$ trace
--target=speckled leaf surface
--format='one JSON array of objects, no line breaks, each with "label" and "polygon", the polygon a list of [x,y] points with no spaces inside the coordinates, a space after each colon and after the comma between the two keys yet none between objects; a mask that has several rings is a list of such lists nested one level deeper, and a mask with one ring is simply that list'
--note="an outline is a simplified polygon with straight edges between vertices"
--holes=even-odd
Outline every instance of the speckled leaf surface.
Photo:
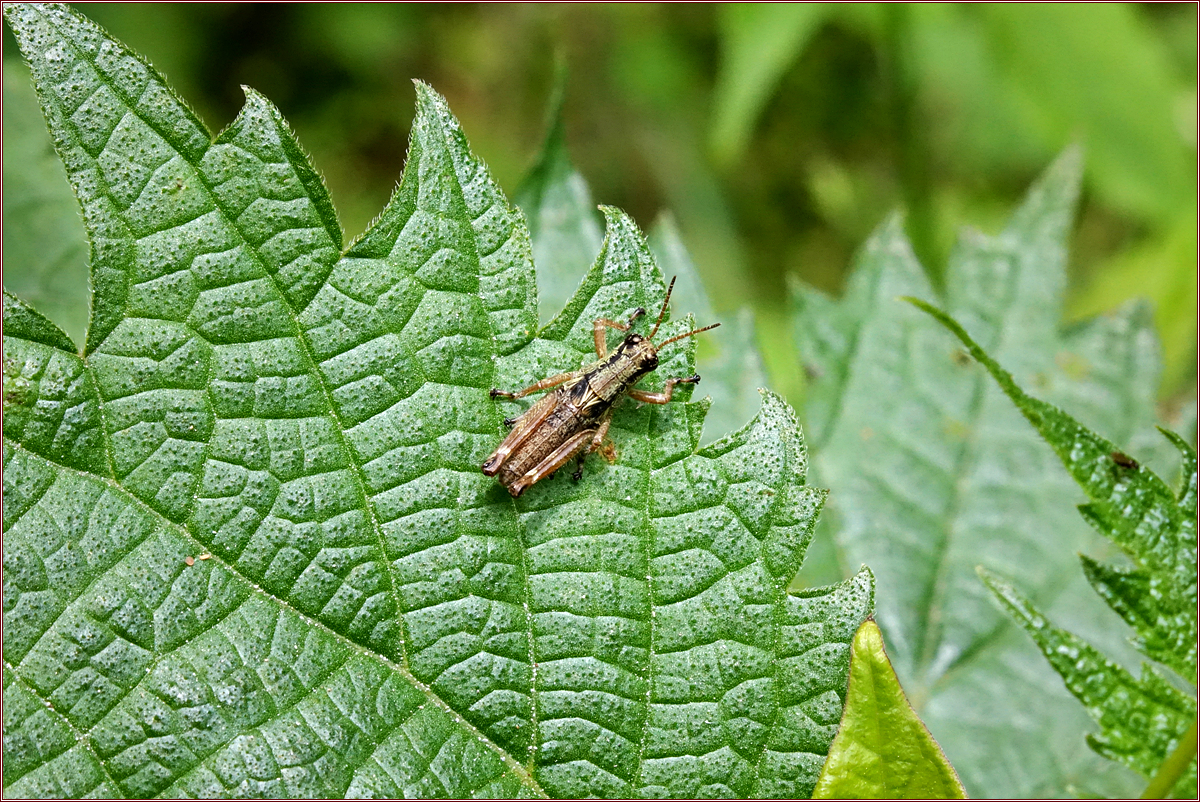
[{"label": "speckled leaf surface", "polygon": [[1100,755],[1129,767],[1147,779],[1154,779],[1169,756],[1187,739],[1190,727],[1191,760],[1184,751],[1184,759],[1159,793],[1147,793],[1147,799],[1168,795],[1184,799],[1194,795],[1197,783],[1195,751],[1196,701],[1148,664],[1143,663],[1140,676],[1136,676],[1078,636],[1052,624],[1022,593],[1002,578],[981,568],[980,575],[1005,608],[1025,629],[1070,690],[1100,727],[1100,734],[1088,734],[1087,742]]},{"label": "speckled leaf surface", "polygon": [[[981,563],[1016,578],[1047,613],[1124,660],[1137,660],[1114,618],[1082,577],[1075,554],[1082,551],[1102,558],[1113,548],[1088,527],[1071,506],[1082,495],[1055,455],[951,334],[899,297],[936,298],[896,219],[891,219],[866,243],[840,300],[797,287],[798,342],[811,383],[805,414],[816,479],[833,490],[824,519],[837,543],[843,571],[869,560],[879,579],[878,620],[902,685],[972,796],[1127,795],[1141,790],[1138,777],[1097,757],[1079,737],[1092,723],[1031,643],[998,610],[974,570]],[[1158,349],[1144,307],[1063,329],[1060,322],[1068,237],[1079,180],[1082,155],[1073,151],[1062,156],[1033,187],[1004,230],[993,236],[971,231],[962,235],[947,267],[943,305],[1025,384],[1067,409],[1141,460],[1146,456],[1132,445],[1153,431]]]},{"label": "speckled leaf surface", "polygon": [[[799,796],[810,792],[842,710],[852,634],[873,606],[873,579],[866,569],[840,585],[788,595],[825,494],[805,484],[806,452],[791,410],[767,392],[754,419],[736,433],[698,449],[707,403],[682,400],[660,408],[624,401],[614,416],[615,464],[591,457],[580,483],[560,474],[515,500],[478,469],[521,404],[491,400],[490,387],[514,388],[591,360],[590,320],[661,304],[665,285],[641,234],[623,213],[606,209],[607,234],[588,276],[563,311],[540,333],[529,232],[468,145],[444,100],[422,84],[404,173],[392,200],[364,235],[346,246],[325,187],[275,107],[251,89],[239,117],[215,139],[147,64],[81,16],[61,6],[10,5],[5,8],[81,206],[92,247],[92,317],[82,357],[50,321],[10,295],[4,301],[4,794],[15,797],[131,796],[434,797],[694,795]],[[694,340],[670,347],[647,388],[694,369]]]}]

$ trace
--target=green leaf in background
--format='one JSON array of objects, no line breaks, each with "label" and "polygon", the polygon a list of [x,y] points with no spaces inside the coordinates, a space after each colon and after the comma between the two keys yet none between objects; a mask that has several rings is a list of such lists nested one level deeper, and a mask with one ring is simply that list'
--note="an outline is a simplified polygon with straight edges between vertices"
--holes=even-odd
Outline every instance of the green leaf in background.
[{"label": "green leaf in background", "polygon": [[[1132,297],[1151,299],[1164,353],[1163,392],[1174,393],[1186,386],[1195,366],[1196,276],[1195,87],[1172,61],[1167,44],[1136,6],[1127,3],[1076,7],[1047,3],[1022,8],[988,4],[975,6],[913,5],[911,17],[914,57],[927,107],[940,114],[933,147],[961,162],[959,169],[972,176],[1000,169],[1032,169],[1068,142],[1080,142],[1088,153],[1087,186],[1093,203],[1136,217],[1142,222],[1125,236],[1126,243],[1110,261],[1082,265],[1068,302],[1069,315],[1077,319],[1116,309]],[[1108,211],[1096,228],[1109,228],[1114,223]]]},{"label": "green leaf in background", "polygon": [[1170,796],[1187,798],[1195,794],[1197,780],[1195,754],[1196,702],[1144,663],[1140,679],[1121,666],[1105,658],[1102,653],[1077,636],[1055,626],[1023,595],[1000,576],[980,567],[980,577],[1009,613],[1030,635],[1072,692],[1101,728],[1101,735],[1087,735],[1088,744],[1104,757],[1124,764],[1148,778],[1154,777],[1168,756],[1182,744],[1186,750],[1190,731],[1190,760],[1175,768],[1175,774],[1160,792],[1143,794],[1148,798]]},{"label": "green leaf in background", "polygon": [[85,340],[88,313],[87,242],[80,224],[79,206],[71,192],[60,160],[54,151],[24,64],[4,61],[3,148],[4,171],[3,212],[7,231],[22,233],[3,238],[4,288],[28,300],[79,344]]},{"label": "green leaf in background", "polygon": [[[1134,562],[1134,568],[1105,564],[1081,554],[1084,573],[1097,592],[1139,634],[1134,644],[1144,655],[1173,669],[1184,681],[1193,679],[1197,669],[1197,591],[1196,450],[1179,436],[1164,430],[1164,434],[1181,452],[1184,465],[1182,488],[1177,498],[1157,475],[1055,406],[1031,397],[949,315],[914,298],[915,305],[932,315],[958,337],[1055,452],[1091,501],[1079,508],[1085,519],[1101,534],[1112,541]],[[998,575],[981,568],[981,577],[1010,614],[1026,629],[1071,690],[1101,727],[1102,735],[1088,738],[1095,751],[1151,778],[1196,722],[1196,699],[1180,692],[1148,664],[1143,664],[1141,681],[1073,634],[1052,626],[1033,604]],[[1186,797],[1195,791],[1195,762],[1178,777],[1173,794]]]},{"label": "green leaf in background", "polygon": [[560,65],[549,108],[549,129],[536,163],[523,180],[515,196],[515,204],[526,214],[532,243],[534,260],[538,267],[538,297],[543,323],[570,299],[602,243],[602,232],[597,211],[585,179],[570,162],[566,147],[562,110],[565,88],[565,68]]},{"label": "green leaf in background", "polygon": [[[1080,743],[1089,721],[1033,648],[1000,615],[973,570],[981,563],[1020,577],[1040,607],[1116,655],[1133,659],[1134,653],[1111,632],[1111,614],[1084,582],[1070,554],[1081,550],[1104,555],[1106,545],[1063,502],[1078,492],[1053,455],[1004,396],[941,327],[897,297],[935,295],[894,218],[862,250],[841,301],[800,286],[796,291],[798,342],[811,382],[805,413],[816,473],[829,488],[841,570],[867,560],[877,573],[881,601],[876,618],[888,639],[892,660],[915,708],[945,750],[968,791],[974,796],[1127,795],[1137,788],[1134,777],[1099,759]],[[945,305],[1024,381],[1095,427],[1110,432],[1122,450],[1151,428],[1159,365],[1147,311],[1139,307],[1064,329],[1059,322],[1067,238],[1081,170],[1080,155],[1071,150],[1049,169],[999,236],[964,233],[947,267]]]},{"label": "green leaf in background", "polygon": [[882,634],[872,619],[861,624],[852,644],[850,676],[842,722],[812,798],[837,799],[921,799],[966,798],[965,791],[944,754],[908,702],[885,652]]},{"label": "green leaf in background", "polygon": [[[701,393],[710,396],[714,406],[705,419],[704,442],[710,442],[739,428],[759,407],[758,389],[766,385],[765,369],[755,342],[754,317],[745,307],[732,316],[716,314],[672,216],[664,214],[655,222],[648,241],[661,272],[677,279],[672,302],[673,309],[688,310],[701,325],[719,321],[721,330],[698,341],[697,369],[702,377]],[[516,200],[528,219],[538,276],[539,301],[554,308],[565,302],[579,284],[583,264],[590,262],[599,242],[599,230],[595,223],[595,208],[586,181],[569,160],[562,128],[561,79],[550,105],[550,132],[534,167],[524,181]]]},{"label": "green leaf in background", "polygon": [[783,74],[800,55],[810,38],[830,14],[830,7],[822,3],[731,3],[720,8],[721,61],[713,96],[713,119],[710,135],[711,147],[718,162],[728,164],[739,156],[747,145],[760,114],[778,85]]},{"label": "green leaf in background", "polygon": [[[619,461],[589,460],[583,480],[547,478],[516,501],[478,469],[519,405],[492,401],[490,387],[515,387],[592,360],[590,321],[660,304],[666,287],[642,236],[627,216],[609,208],[602,250],[568,306],[539,334],[531,247],[526,227],[477,158],[442,98],[422,83],[404,175],[389,204],[364,235],[346,247],[324,185],[277,109],[252,89],[238,118],[215,140],[146,62],[67,7],[10,4],[4,13],[28,62],[92,241],[92,317],[82,358],[49,320],[9,295],[4,300],[4,795],[12,797],[214,796],[218,797],[805,796],[810,793],[842,712],[852,635],[873,607],[873,578],[866,568],[839,586],[788,594],[825,496],[805,483],[806,453],[794,416],[780,398],[765,392],[756,418],[738,432],[698,449],[707,402],[619,406],[612,429]],[[667,350],[650,387],[694,369],[694,339]]]}]

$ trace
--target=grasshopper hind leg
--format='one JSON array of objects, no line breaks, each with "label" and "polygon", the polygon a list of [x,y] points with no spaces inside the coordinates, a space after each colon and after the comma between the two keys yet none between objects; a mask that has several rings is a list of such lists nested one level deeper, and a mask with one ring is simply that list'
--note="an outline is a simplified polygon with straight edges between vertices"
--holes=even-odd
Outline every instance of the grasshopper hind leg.
[{"label": "grasshopper hind leg", "polygon": [[585,459],[588,454],[598,451],[611,463],[615,460],[615,448],[611,442],[605,443],[606,438],[612,419],[610,414],[604,418],[600,425],[596,430],[591,442],[587,448],[579,454],[577,467],[571,477],[577,482],[582,478]]},{"label": "grasshopper hind leg", "polygon": [[588,441],[594,437],[596,430],[586,429],[577,433],[558,447],[544,458],[541,462],[510,485],[508,485],[508,490],[513,497],[518,497],[529,487],[554,473],[565,464],[582,449],[586,447]]}]

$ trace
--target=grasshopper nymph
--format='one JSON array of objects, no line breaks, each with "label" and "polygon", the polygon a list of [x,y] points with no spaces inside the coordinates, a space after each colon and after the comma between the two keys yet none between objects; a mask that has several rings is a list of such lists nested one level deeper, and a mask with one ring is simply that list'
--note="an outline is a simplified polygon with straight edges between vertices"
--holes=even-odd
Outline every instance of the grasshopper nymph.
[{"label": "grasshopper nymph", "polygon": [[579,464],[574,476],[580,478],[585,456],[602,447],[609,428],[614,403],[626,394],[640,402],[666,404],[671,400],[674,386],[680,383],[696,384],[701,380],[699,375],[668,379],[662,392],[647,392],[633,387],[640,379],[658,367],[658,350],[668,344],[716,327],[721,324],[712,324],[671,338],[657,345],[652,342],[666,312],[674,284],[673,278],[650,336],[629,332],[613,352],[608,352],[605,335],[607,327],[627,332],[645,310],[638,307],[625,324],[602,318],[593,322],[593,339],[598,361],[579,370],[562,373],[543,379],[515,393],[491,389],[491,397],[520,398],[538,391],[557,388],[516,418],[504,421],[513,429],[482,465],[484,475],[496,476],[513,497],[520,496],[528,487],[549,476],[578,454]]}]

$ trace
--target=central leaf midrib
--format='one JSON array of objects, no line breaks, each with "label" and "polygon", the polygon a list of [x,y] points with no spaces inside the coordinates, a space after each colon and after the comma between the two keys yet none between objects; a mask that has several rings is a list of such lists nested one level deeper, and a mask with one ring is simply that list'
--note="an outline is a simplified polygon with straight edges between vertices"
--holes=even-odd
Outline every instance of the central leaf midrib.
[{"label": "central leaf midrib", "polygon": [[[529,571],[528,548],[529,534],[516,497],[510,496],[508,500],[517,528],[522,574],[522,595],[528,658],[530,669],[530,740],[527,761],[524,765],[532,779],[537,765],[537,756],[541,742],[539,735],[538,659],[536,655],[532,603],[532,590]],[[490,416],[496,432],[503,432],[503,416],[495,402],[490,405]],[[494,329],[489,315],[488,322],[492,332],[493,354],[492,360],[493,382],[496,374],[496,360],[499,356]],[[530,338],[529,343],[536,339],[536,335]]]},{"label": "central leaf midrib", "polygon": [[[754,763],[755,778],[754,792],[758,793],[761,789],[762,781],[761,765],[770,747],[770,738],[777,728],[782,711],[782,706],[779,694],[779,646],[782,639],[783,624],[782,619],[786,606],[787,588],[790,578],[779,581],[772,577],[775,583],[772,620],[774,629],[771,647],[771,691],[773,699],[773,710],[772,719],[763,738],[763,744],[758,757]],[[780,484],[777,488],[764,523],[765,541],[768,537],[779,507],[790,494],[791,489],[789,485],[792,477],[787,471],[792,467],[790,460],[785,464]],[[792,437],[791,431],[785,431],[785,437]],[[760,544],[759,559],[762,559]]]},{"label": "central leaf midrib", "polygon": [[[645,489],[645,504],[637,510],[642,522],[642,533],[649,533],[650,544],[640,532],[636,538],[642,546],[646,562],[646,595],[647,601],[646,618],[650,644],[647,651],[646,668],[642,678],[647,684],[646,698],[642,704],[643,710],[641,730],[643,736],[639,739],[637,760],[632,778],[626,781],[631,791],[636,792],[642,773],[642,756],[645,743],[645,734],[649,719],[655,619],[653,612],[652,577],[651,564],[653,553],[653,530],[650,522],[649,509],[651,497],[652,454],[647,454],[642,484]],[[574,348],[567,343],[570,333],[587,309],[589,302],[595,298],[595,287],[586,300],[580,298],[579,293],[586,285],[588,276],[585,276],[580,287],[567,303],[567,307],[559,312],[559,316],[565,314],[572,305],[579,302],[580,310],[574,323],[564,326],[559,340],[546,338],[548,342],[556,342],[566,346],[579,355],[580,364],[575,370],[584,370],[596,357],[596,353]],[[632,436],[649,440],[653,416],[651,411],[646,417],[646,425],[636,430],[617,426],[615,422],[613,426],[627,432]],[[597,257],[597,264],[606,259],[616,232],[610,228]],[[536,766],[536,753],[541,744],[535,714],[534,725],[534,742],[531,757],[531,766]],[[645,284],[640,280],[635,283],[637,294],[641,296],[639,305],[646,308]],[[528,535],[523,516],[519,518],[523,538]],[[625,395],[613,400],[614,407],[625,400]],[[611,731],[607,724],[592,721],[606,731]],[[543,333],[559,320],[556,319],[542,329]],[[528,596],[530,583],[526,572],[526,590]],[[535,681],[533,688],[536,702],[537,685]],[[534,641],[531,628],[531,650]],[[602,499],[594,494],[590,498]],[[628,506],[620,502],[615,502],[620,506]],[[533,665],[538,665],[535,658]]]},{"label": "central leaf midrib", "polygon": [[[1006,625],[999,619],[989,632],[975,634],[936,678],[924,674],[932,665],[942,638],[940,627],[934,627],[933,620],[941,617],[947,588],[943,578],[949,570],[948,555],[953,537],[958,530],[958,516],[966,493],[965,484],[970,480],[966,469],[977,461],[979,423],[988,395],[988,379],[981,371],[977,370],[966,415],[971,436],[964,438],[948,474],[953,477],[952,492],[939,527],[942,534],[935,550],[935,561],[919,619],[918,641],[921,645],[914,667],[921,670],[924,687],[914,691],[914,707],[919,710],[923,707],[920,701],[946,673],[974,655]],[[1008,271],[1004,285],[1003,305],[999,305],[998,321],[990,351],[999,351],[1005,339],[1007,318],[1004,313],[1009,310],[1016,295],[1016,286],[1023,273],[1019,255],[1006,239],[999,237],[993,240],[1003,248],[1001,257],[1014,263],[1014,269]]]},{"label": "central leaf midrib", "polygon": [[[211,555],[212,562],[223,567],[231,577],[243,583],[255,594],[295,615],[311,628],[319,630],[346,646],[348,650],[381,663],[389,670],[397,673],[438,707],[447,713],[461,726],[475,734],[489,749],[498,754],[507,766],[517,772],[527,786],[546,796],[533,776],[518,762],[443,700],[427,685],[415,677],[406,667],[334,630],[319,620],[302,612],[258,585],[216,554]],[[43,461],[57,469],[106,485],[130,504],[154,518],[162,528],[170,530],[193,546],[196,551],[206,551],[207,546],[185,527],[167,518],[113,479],[70,467],[31,451],[22,444],[6,439],[11,447],[22,450],[33,459]],[[90,587],[129,555],[128,552],[87,586]],[[321,684],[316,684],[299,699],[303,699],[322,688]],[[129,690],[140,687],[143,678]],[[231,609],[231,613],[241,608],[240,604]],[[20,674],[13,667],[14,675],[20,678]],[[75,601],[87,592],[85,588]],[[156,661],[167,655],[156,656]],[[44,698],[34,690],[39,699]],[[82,735],[90,737],[90,731]]]},{"label": "central leaf midrib", "polygon": [[[528,554],[528,533],[515,498],[510,496],[507,500],[517,529],[517,533],[522,581],[522,610],[525,625],[524,629],[527,645],[526,651],[530,672],[529,692],[530,704],[530,737],[526,760],[522,765],[534,787],[542,796],[547,796],[534,776],[538,746],[538,688],[537,684],[538,664],[535,652],[535,638],[532,608],[532,593],[529,575]],[[470,224],[472,235],[469,239],[473,250],[471,255],[475,263],[477,279],[483,277],[482,262],[478,247],[478,240],[474,226],[479,218],[472,218],[461,181],[457,173],[458,161],[450,148],[445,145],[447,134],[440,119],[435,116],[434,121],[441,136],[436,144],[444,150],[452,179],[449,183]],[[491,345],[492,382],[495,382],[496,360],[506,355],[500,352],[496,330],[491,314],[485,314]],[[496,403],[492,401],[488,405],[488,414],[495,432],[503,432],[502,416]],[[511,353],[519,353],[537,338],[535,334]],[[365,232],[359,239],[365,239],[369,232]],[[506,211],[512,213],[505,200]],[[488,599],[493,603],[497,600]]]},{"label": "central leaf midrib", "polygon": [[[634,778],[630,783],[631,789],[635,794],[644,784],[644,755],[650,718],[654,686],[654,665],[656,632],[658,617],[655,613],[654,578],[653,566],[656,554],[656,543],[657,529],[650,514],[653,494],[653,474],[655,470],[651,452],[648,456],[644,473],[645,501],[644,508],[640,510],[645,538],[638,538],[644,543],[646,562],[646,583],[648,635],[649,643],[646,662],[646,690]],[[648,440],[655,415],[652,411],[646,416],[645,436]]]},{"label": "central leaf midrib", "polygon": [[112,442],[107,413],[105,407],[105,400],[100,391],[100,385],[94,369],[90,362],[86,357],[74,354],[78,358],[90,384],[97,406],[97,414],[103,445],[103,452],[105,464],[108,470],[108,477],[116,479],[116,472],[113,454]]}]

